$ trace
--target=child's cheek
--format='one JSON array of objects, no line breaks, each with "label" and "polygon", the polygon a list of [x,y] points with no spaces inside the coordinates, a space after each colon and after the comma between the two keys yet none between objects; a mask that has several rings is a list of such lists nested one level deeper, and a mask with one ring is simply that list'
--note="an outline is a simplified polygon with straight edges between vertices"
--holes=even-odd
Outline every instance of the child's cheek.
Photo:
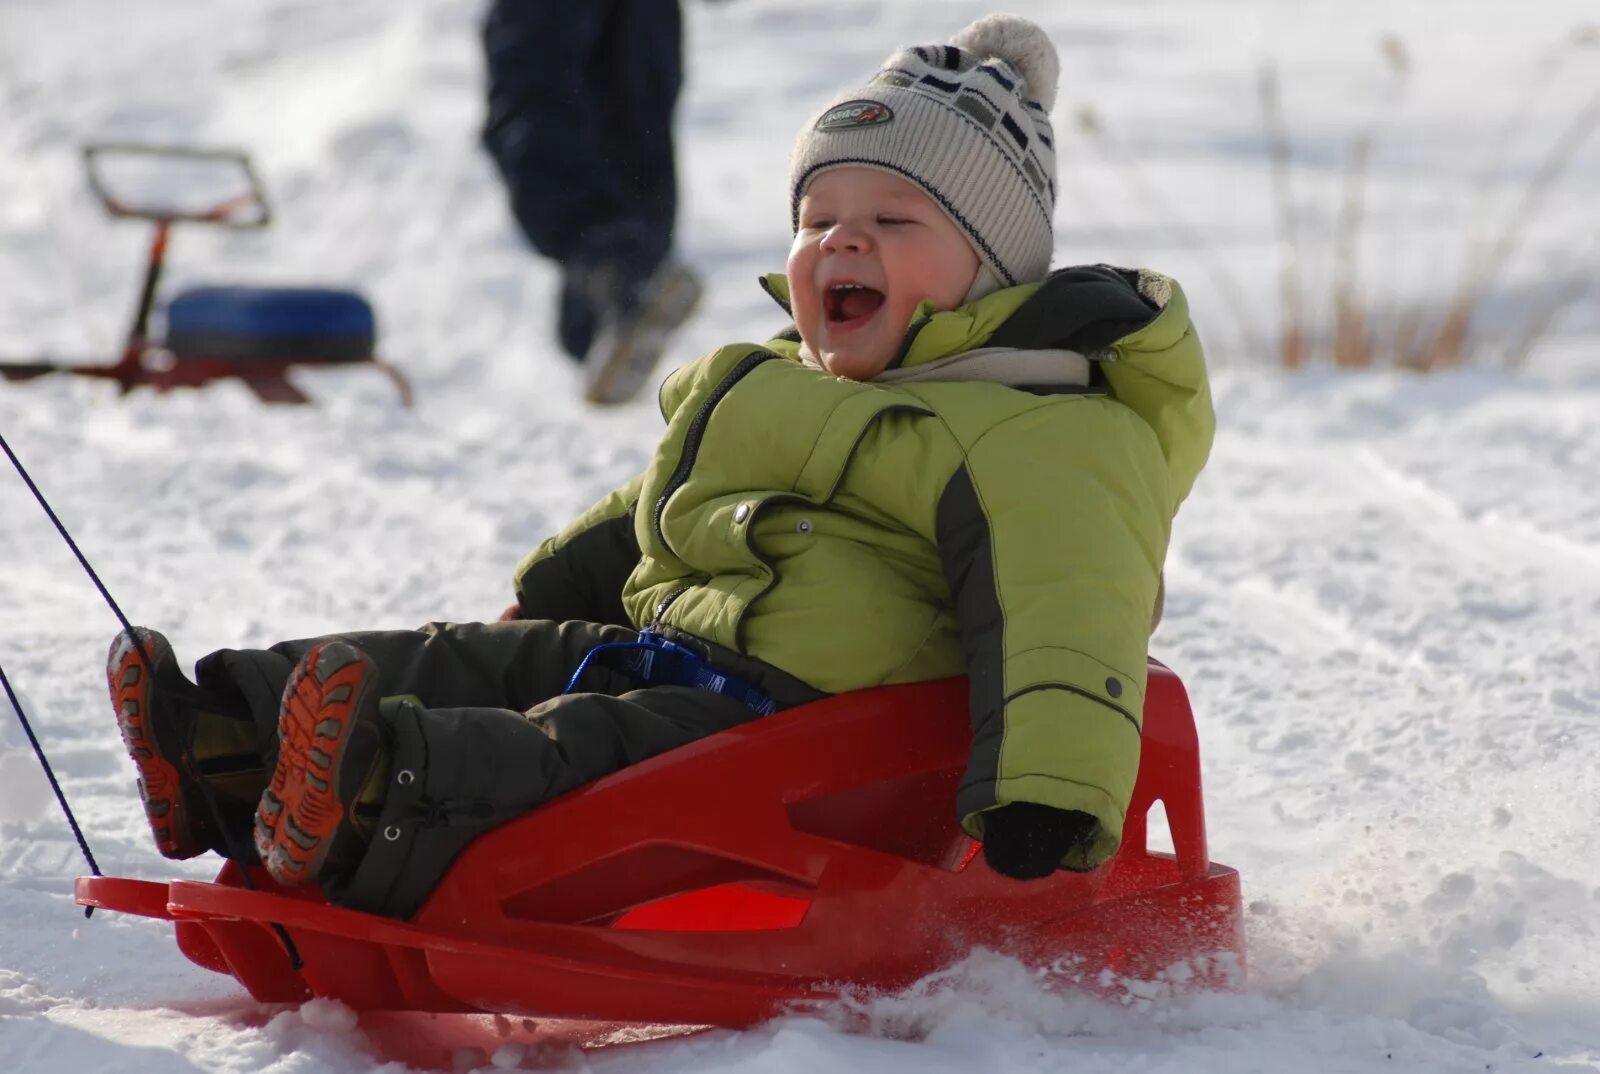
[{"label": "child's cheek", "polygon": [[808,287],[802,285],[797,287],[792,284],[791,289],[790,303],[793,316],[797,324],[802,327],[812,319],[818,307],[818,303]]}]

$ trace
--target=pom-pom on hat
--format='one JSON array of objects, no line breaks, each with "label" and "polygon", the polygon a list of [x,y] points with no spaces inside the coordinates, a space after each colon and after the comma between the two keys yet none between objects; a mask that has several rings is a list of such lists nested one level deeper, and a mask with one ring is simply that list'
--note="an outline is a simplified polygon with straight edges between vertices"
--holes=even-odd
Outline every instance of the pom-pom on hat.
[{"label": "pom-pom on hat", "polygon": [[810,181],[826,169],[850,166],[875,167],[898,175],[920,186],[962,230],[980,257],[980,271],[968,301],[1001,287],[1044,279],[1052,252],[1056,169],[1053,133],[1048,114],[1056,101],[1059,61],[1054,46],[1039,25],[1015,15],[991,13],[955,34],[947,44],[913,46],[894,53],[866,86],[840,93],[800,134],[792,156],[790,174],[792,227],[798,230],[800,202]]}]

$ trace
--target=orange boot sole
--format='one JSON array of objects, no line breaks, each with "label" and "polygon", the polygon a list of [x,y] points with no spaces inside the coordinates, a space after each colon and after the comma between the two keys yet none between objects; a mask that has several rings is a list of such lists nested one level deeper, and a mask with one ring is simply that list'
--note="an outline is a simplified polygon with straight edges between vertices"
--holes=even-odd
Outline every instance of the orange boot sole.
[{"label": "orange boot sole", "polygon": [[171,646],[159,633],[136,627],[144,652],[124,631],[113,643],[107,666],[108,686],[123,743],[137,768],[140,795],[159,853],[170,859],[188,859],[209,850],[208,821],[196,810],[202,807],[182,757],[182,743],[188,729],[160,725],[154,714],[155,669],[173,658]]},{"label": "orange boot sole", "polygon": [[370,770],[370,757],[355,780],[343,777],[353,734],[360,722],[376,717],[376,667],[362,651],[342,642],[327,642],[313,648],[298,664],[286,687],[279,723],[280,750],[276,768],[256,810],[254,828],[255,846],[267,870],[278,883],[292,887],[315,881],[347,818],[351,804]]}]

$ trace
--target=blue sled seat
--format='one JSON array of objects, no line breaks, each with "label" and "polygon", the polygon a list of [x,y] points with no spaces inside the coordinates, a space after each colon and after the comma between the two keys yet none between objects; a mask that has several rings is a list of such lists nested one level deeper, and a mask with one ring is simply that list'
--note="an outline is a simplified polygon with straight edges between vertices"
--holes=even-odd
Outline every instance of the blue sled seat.
[{"label": "blue sled seat", "polygon": [[241,360],[276,360],[315,363],[342,363],[372,360],[377,329],[373,309],[364,297],[352,291],[322,288],[217,287],[207,286],[186,289],[168,303],[165,347],[179,358],[207,358]]}]

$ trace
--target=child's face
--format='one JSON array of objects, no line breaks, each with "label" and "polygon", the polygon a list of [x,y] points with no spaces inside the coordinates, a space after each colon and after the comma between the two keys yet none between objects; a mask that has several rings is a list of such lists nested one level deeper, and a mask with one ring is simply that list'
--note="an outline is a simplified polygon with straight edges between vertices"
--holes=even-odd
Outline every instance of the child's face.
[{"label": "child's face", "polygon": [[873,168],[849,167],[827,170],[810,183],[800,204],[799,227],[787,263],[792,311],[801,337],[825,369],[839,377],[866,381],[883,371],[898,351],[917,304],[930,298],[941,311],[955,308],[968,292],[978,271],[978,255],[958,228],[920,188],[896,175]]}]

